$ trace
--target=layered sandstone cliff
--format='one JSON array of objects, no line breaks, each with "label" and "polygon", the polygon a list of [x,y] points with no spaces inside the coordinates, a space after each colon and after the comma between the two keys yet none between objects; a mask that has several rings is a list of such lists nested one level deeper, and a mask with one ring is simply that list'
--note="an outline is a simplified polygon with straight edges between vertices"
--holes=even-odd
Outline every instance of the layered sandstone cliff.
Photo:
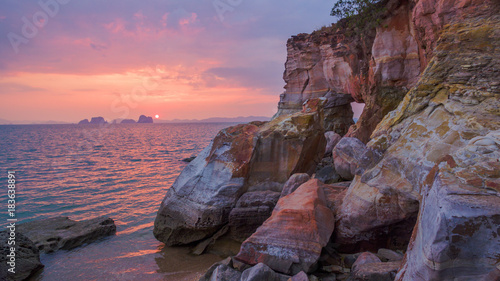
[{"label": "layered sandstone cliff", "polygon": [[[308,273],[344,280],[351,265],[354,280],[416,280],[497,280],[500,276],[499,259],[500,243],[500,4],[497,0],[389,0],[380,26],[353,34],[341,23],[314,33],[294,36],[287,42],[288,54],[284,78],[287,83],[277,113],[271,122],[243,125],[223,130],[206,150],[184,170],[163,201],[155,223],[155,236],[168,245],[186,244],[206,238],[228,225],[230,236],[244,242],[237,257],[205,276],[209,280],[222,280],[218,276],[230,273],[237,280],[247,280],[244,272],[251,270],[258,274],[271,274],[273,269],[283,281],[295,274],[292,280],[305,280]],[[324,154],[339,176],[353,183],[323,184],[314,172]],[[358,251],[389,252],[383,247],[406,251],[404,259],[381,263],[378,258],[368,262],[363,258],[371,254],[347,254]],[[325,153],[324,131],[334,131],[345,136],[332,151]],[[353,101],[366,103],[361,119],[353,126],[350,105]]]}]

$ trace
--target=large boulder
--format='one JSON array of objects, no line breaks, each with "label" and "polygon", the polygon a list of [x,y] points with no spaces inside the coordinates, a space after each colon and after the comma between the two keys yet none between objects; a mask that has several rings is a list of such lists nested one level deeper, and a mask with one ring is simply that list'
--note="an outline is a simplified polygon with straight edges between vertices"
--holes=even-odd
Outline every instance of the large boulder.
[{"label": "large boulder", "polygon": [[323,189],[325,185],[316,179],[311,179],[289,195],[281,198],[275,208],[271,217],[249,238],[242,245],[240,251],[234,259],[252,265],[263,263],[276,271],[286,274],[295,274],[301,271],[310,272],[314,270],[320,256],[322,248],[327,244],[333,231],[335,222],[332,210],[328,208]]},{"label": "large boulder", "polygon": [[310,180],[310,176],[308,174],[304,173],[296,173],[298,174],[293,174],[286,182],[283,187],[280,198],[281,197],[288,195],[293,192],[300,186],[304,183]]},{"label": "large boulder", "polygon": [[257,191],[253,192],[249,192],[240,197],[235,207],[231,211],[229,217],[229,224],[230,228],[229,233],[230,238],[242,242],[253,234],[260,225],[271,216],[271,214],[280,196],[280,193],[271,191]]},{"label": "large boulder", "polygon": [[[367,148],[382,152],[382,157],[361,175],[356,177],[349,189],[341,207],[336,232],[337,244],[369,241],[375,233],[389,233],[389,228],[418,216],[402,267],[395,280],[482,280],[497,270],[500,237],[497,232],[500,216],[499,178],[500,138],[500,107],[498,73],[500,63],[499,4],[488,1],[471,1],[466,7],[480,10],[479,14],[472,12],[454,20],[446,26],[434,51],[434,55],[416,86],[412,88],[396,110],[387,115],[374,132]],[[446,9],[461,9],[452,5]]]},{"label": "large boulder", "polygon": [[366,145],[358,139],[356,138],[345,137],[340,140],[333,150],[332,156],[334,165],[335,165],[335,170],[340,176],[346,180],[351,180],[353,179],[357,169],[360,165],[363,155],[366,149]]},{"label": "large boulder", "polygon": [[154,228],[154,234],[157,239],[168,245],[186,244],[201,240],[211,235],[228,222],[229,213],[239,198],[246,190],[245,182],[255,146],[254,139],[263,123],[249,123],[251,124],[233,126],[219,132],[215,139],[193,161],[189,163],[169,189],[161,205],[156,218]]},{"label": "large boulder", "polygon": [[154,234],[157,239],[168,245],[188,244],[208,237],[229,222],[229,215],[239,199],[245,192],[266,191],[281,192],[284,183],[294,173],[312,173],[323,155],[326,142],[321,120],[321,103],[317,103],[317,108],[308,112],[277,118],[268,123],[257,122],[235,126],[222,130],[207,148],[196,157],[183,171],[169,190],[159,209],[155,222]]},{"label": "large boulder", "polygon": [[72,220],[67,217],[58,217],[46,219],[36,220],[18,225],[18,231],[34,242],[38,249],[42,252],[49,253],[60,249],[67,250],[72,249],[90,243],[107,236],[116,234],[116,226],[111,218],[105,216],[87,220],[79,221]]},{"label": "large boulder", "polygon": [[[40,260],[39,250],[31,240],[21,233],[16,233],[15,228],[11,231],[0,231],[0,241],[3,241],[0,245],[0,279],[7,281],[16,281],[25,280],[36,272],[44,267]],[[7,241],[15,241],[15,244],[10,245]],[[10,251],[13,246],[16,251]],[[15,233],[15,237],[11,235],[11,233]],[[9,240],[12,236],[15,240]]]}]

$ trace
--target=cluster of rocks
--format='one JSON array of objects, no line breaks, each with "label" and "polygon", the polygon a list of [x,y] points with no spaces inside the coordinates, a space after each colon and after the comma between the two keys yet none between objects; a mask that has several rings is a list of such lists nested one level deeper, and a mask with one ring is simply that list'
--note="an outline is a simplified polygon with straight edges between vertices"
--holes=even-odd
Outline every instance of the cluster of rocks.
[{"label": "cluster of rocks", "polygon": [[[500,97],[499,67],[500,63],[500,3],[496,1],[390,0],[381,25],[368,32],[363,39],[346,35],[343,27],[334,27],[324,34],[299,35],[288,41],[289,54],[285,72],[286,90],[280,102],[278,114],[269,123],[257,122],[223,129],[207,148],[186,167],[163,200],[156,219],[154,233],[157,239],[168,245],[200,244],[202,249],[222,236],[242,242],[238,253],[211,268],[201,280],[497,280],[500,276],[498,265],[500,204]],[[342,119],[350,114],[338,114],[352,99],[366,102],[366,107],[356,125]],[[341,123],[350,126],[347,131],[336,125]]]},{"label": "cluster of rocks", "polygon": [[[67,217],[57,217],[47,219],[37,220],[17,225],[15,231],[15,273],[9,272],[10,250],[11,246],[6,243],[0,244],[0,279],[10,281],[27,280],[44,267],[40,260],[40,253],[50,253],[61,249],[68,250],[90,243],[94,242],[102,238],[116,233],[116,227],[113,220],[107,217],[100,217],[92,219],[80,221],[76,221],[72,220]],[[0,232],[0,241],[7,241],[9,236],[7,230]]]},{"label": "cluster of rocks", "polygon": [[92,117],[90,121],[88,119],[84,119],[79,122],[78,124],[81,125],[86,125],[90,124],[101,125],[108,124],[108,122],[102,117]]},{"label": "cluster of rocks", "polygon": [[[143,123],[141,124],[148,123],[154,123],[152,117],[143,115],[140,115],[140,116],[137,122],[133,119],[122,119],[124,120],[117,119],[112,121],[112,123],[128,124]],[[104,125],[109,123],[102,117],[92,117],[90,122],[88,119],[81,120],[78,124],[81,125],[87,125],[89,124]]]}]

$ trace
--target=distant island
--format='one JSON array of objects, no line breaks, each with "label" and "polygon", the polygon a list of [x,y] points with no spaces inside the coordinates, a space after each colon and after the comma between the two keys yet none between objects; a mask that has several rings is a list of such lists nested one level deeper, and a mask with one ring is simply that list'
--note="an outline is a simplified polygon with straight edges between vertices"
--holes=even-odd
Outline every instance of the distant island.
[{"label": "distant island", "polygon": [[254,121],[270,121],[271,117],[259,116],[252,116],[244,117],[240,116],[238,117],[215,117],[204,119],[184,119],[162,120],[157,120],[156,123],[226,123],[224,122],[233,123],[246,123]]},{"label": "distant island", "polygon": [[84,119],[77,123],[80,125],[95,124],[101,125],[99,124],[108,124],[108,122],[102,117],[92,117],[90,121],[88,119]]},{"label": "distant island", "polygon": [[153,118],[148,116],[142,115],[139,118],[139,119],[137,123],[153,123]]},{"label": "distant island", "polygon": [[119,123],[122,124],[135,124],[136,122],[135,120],[131,119],[124,119]]},{"label": "distant island", "polygon": [[[121,119],[123,120],[115,119],[110,123],[117,124],[117,123],[124,124],[147,123],[153,123],[153,118],[148,116],[142,115],[138,119],[137,123],[135,120],[131,119]],[[77,123],[80,125],[95,124],[108,124],[108,122],[102,117],[92,117],[90,121],[88,119],[84,119]]]},{"label": "distant island", "polygon": [[[154,119],[145,115],[141,115],[144,122],[138,122],[141,120],[140,116],[138,120],[130,119],[115,119],[109,122],[102,117],[94,117],[90,119],[83,119],[76,124],[82,125],[97,124],[106,124],[110,123],[115,124],[125,124],[148,123],[246,123],[254,121],[270,121],[272,117],[258,116],[249,116],[245,117],[241,116],[237,117],[214,117],[203,119],[178,119],[166,120]],[[39,121],[27,120],[19,121],[3,119],[0,119],[0,125],[27,125],[31,124],[35,125],[42,124],[74,124],[76,123],[62,121]]]}]

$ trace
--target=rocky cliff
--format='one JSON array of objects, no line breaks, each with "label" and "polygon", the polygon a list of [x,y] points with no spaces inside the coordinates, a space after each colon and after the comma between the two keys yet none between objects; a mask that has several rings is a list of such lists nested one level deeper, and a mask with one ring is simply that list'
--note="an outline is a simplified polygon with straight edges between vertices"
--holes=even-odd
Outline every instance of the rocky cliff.
[{"label": "rocky cliff", "polygon": [[[206,150],[183,171],[161,205],[155,225],[155,237],[169,245],[190,243],[214,235],[218,237],[230,225],[229,235],[244,240],[239,253],[229,262],[215,266],[206,276],[207,280],[224,280],[218,277],[228,273],[235,280],[246,280],[249,269],[256,275],[277,272],[277,280],[307,280],[307,274],[330,280],[493,280],[499,279],[500,227],[500,2],[493,0],[390,0],[384,2],[387,8],[378,27],[354,32],[343,22],[313,33],[294,36],[287,42],[288,54],[284,78],[287,83],[277,113],[271,122],[241,125],[223,130]],[[320,168],[326,164],[341,178],[353,181],[326,185],[319,180]],[[350,105],[353,101],[366,103],[358,122],[353,126]],[[327,130],[346,136],[341,140],[332,132],[322,135]],[[406,252],[403,260],[398,253],[384,248]],[[252,227],[241,227],[247,220]]]},{"label": "rocky cliff", "polygon": [[350,30],[341,23],[307,34],[300,34],[289,39],[287,43],[288,56],[285,66],[284,79],[286,83],[285,91],[281,96],[276,116],[293,113],[300,110],[304,101],[311,98],[335,96],[344,97],[342,102],[338,102],[326,107],[331,111],[342,111],[342,113],[331,117],[325,114],[327,130],[334,130],[343,135],[347,132],[345,125],[337,116],[341,115],[346,121],[351,115],[348,104],[353,101],[365,104],[365,108],[357,124],[349,128],[348,136],[355,137],[366,143],[376,126],[388,112],[395,109],[408,90],[414,86],[433,55],[439,35],[443,27],[453,20],[467,14],[477,14],[488,5],[479,1],[450,1],[428,0],[415,1],[407,0],[389,0],[387,4],[387,11],[382,16],[380,26],[359,31]]}]

